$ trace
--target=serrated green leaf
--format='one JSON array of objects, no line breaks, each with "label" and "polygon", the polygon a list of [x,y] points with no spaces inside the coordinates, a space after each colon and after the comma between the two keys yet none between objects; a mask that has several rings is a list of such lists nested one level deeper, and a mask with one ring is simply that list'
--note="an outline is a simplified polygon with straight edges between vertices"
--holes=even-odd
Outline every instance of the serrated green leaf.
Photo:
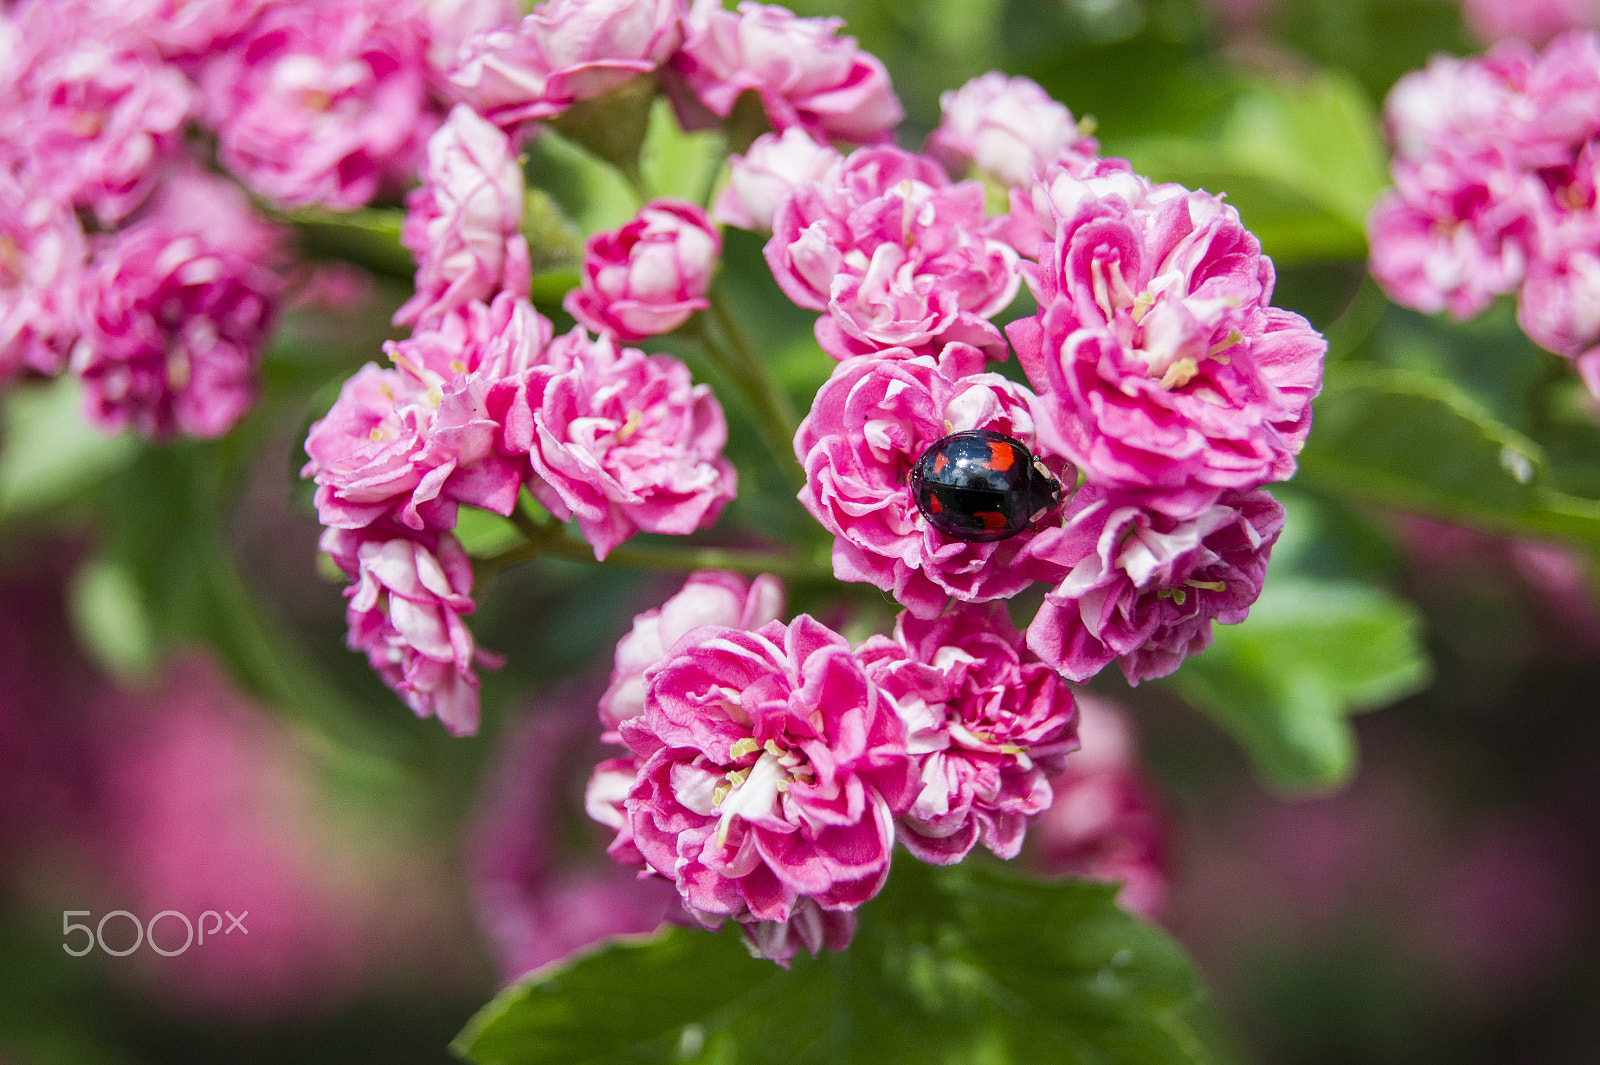
[{"label": "serrated green leaf", "polygon": [[456,1041],[455,1051],[480,1065],[576,1065],[583,1062],[895,1063],[1068,1063],[1176,1065],[1219,1061],[1225,1053],[1208,1033],[1213,1023],[1191,967],[1169,938],[1115,908],[1113,887],[1073,882],[1046,884],[1024,881],[990,869],[959,867],[939,870],[902,860],[884,894],[863,909],[855,943],[845,952],[797,960],[789,972],[749,956],[731,929],[717,935],[677,927],[650,939],[615,943],[510,988],[480,1013]]},{"label": "serrated green leaf", "polygon": [[1353,713],[1382,707],[1424,688],[1432,670],[1421,641],[1422,619],[1414,607],[1390,593],[1362,584],[1313,581],[1293,577],[1268,583],[1245,623],[1216,627],[1214,646],[1188,662],[1168,683],[1244,745],[1261,776],[1276,789],[1290,792],[1329,787],[1343,781],[1354,768],[1355,746],[1346,718]]},{"label": "serrated green leaf", "polygon": [[1600,502],[1554,491],[1541,483],[1545,458],[1538,444],[1501,422],[1452,383],[1440,377],[1412,371],[1349,367],[1333,374],[1315,407],[1315,429],[1300,459],[1300,477],[1306,485],[1368,503],[1432,515],[1508,535],[1554,536],[1578,542],[1593,552],[1600,552]]}]

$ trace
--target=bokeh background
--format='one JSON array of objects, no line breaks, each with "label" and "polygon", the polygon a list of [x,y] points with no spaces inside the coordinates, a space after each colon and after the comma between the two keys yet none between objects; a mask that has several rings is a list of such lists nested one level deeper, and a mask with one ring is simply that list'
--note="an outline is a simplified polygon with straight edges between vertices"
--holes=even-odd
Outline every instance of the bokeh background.
[{"label": "bokeh background", "polygon": [[[1279,266],[1279,300],[1331,334],[1330,364],[1397,371],[1448,384],[1479,437],[1452,423],[1365,441],[1371,462],[1342,462],[1366,428],[1345,408],[1319,411],[1328,435],[1284,494],[1292,516],[1258,620],[1170,683],[1131,691],[1106,676],[1094,688],[1128,708],[1163,876],[1151,906],[1193,954],[1251,1060],[1289,1065],[1588,1063],[1600,1056],[1600,638],[1591,548],[1536,537],[1466,489],[1425,498],[1407,482],[1474,477],[1473,449],[1534,439],[1555,487],[1600,496],[1600,413],[1558,361],[1523,338],[1507,306],[1464,326],[1393,308],[1365,278],[1363,216],[1387,176],[1379,108],[1394,80],[1438,51],[1468,54],[1505,28],[1448,0],[838,0],[794,4],[802,14],[836,14],[888,65],[910,116],[901,141],[914,146],[938,121],[938,94],[990,68],[1031,76],[1097,128],[1104,150],[1155,176],[1227,193]],[[378,273],[333,276],[332,290],[293,313],[270,355],[268,400],[224,442],[157,447],[99,438],[76,422],[75,397],[58,387],[17,389],[5,397],[0,490],[0,1060],[11,1064],[447,1062],[450,1037],[509,978],[621,924],[651,928],[671,902],[612,871],[581,809],[582,782],[600,752],[591,711],[617,637],[678,580],[545,560],[487,580],[474,630],[509,666],[486,677],[484,733],[460,740],[410,716],[344,645],[341,588],[319,568],[309,494],[296,480],[305,429],[355,367],[375,356],[406,284]],[[247,928],[174,957],[64,953],[62,911],[248,911]],[[754,308],[768,285],[754,238],[729,234],[730,279]],[[1290,755],[1262,747],[1238,715],[1266,707],[1307,737]],[[775,313],[750,325],[771,353],[809,344],[809,316]],[[783,510],[757,520],[759,494],[731,514],[781,535]],[[800,396],[815,365],[791,359]],[[565,181],[558,156],[542,158],[550,182]],[[107,939],[131,942],[131,926],[110,922]]]}]

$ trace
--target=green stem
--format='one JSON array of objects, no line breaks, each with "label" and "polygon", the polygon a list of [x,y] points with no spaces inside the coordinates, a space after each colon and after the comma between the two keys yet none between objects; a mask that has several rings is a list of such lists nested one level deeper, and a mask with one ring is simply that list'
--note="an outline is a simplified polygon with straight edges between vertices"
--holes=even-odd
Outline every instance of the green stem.
[{"label": "green stem", "polygon": [[712,331],[704,319],[698,320],[698,338],[707,353],[740,388],[756,416],[758,431],[786,475],[797,488],[805,485],[805,475],[794,455],[793,442],[798,430],[798,418],[789,397],[779,388],[738,323],[720,286],[714,284],[708,294],[711,320],[717,327]]},{"label": "green stem", "polygon": [[686,572],[701,569],[725,569],[749,575],[769,573],[793,580],[826,578],[832,573],[793,554],[707,547],[677,547],[649,544],[622,545],[616,548],[603,560],[596,560],[590,544],[564,536],[560,525],[541,525],[514,515],[513,519],[529,538],[528,543],[477,561],[487,572],[493,572],[515,563],[543,556],[608,567]]}]

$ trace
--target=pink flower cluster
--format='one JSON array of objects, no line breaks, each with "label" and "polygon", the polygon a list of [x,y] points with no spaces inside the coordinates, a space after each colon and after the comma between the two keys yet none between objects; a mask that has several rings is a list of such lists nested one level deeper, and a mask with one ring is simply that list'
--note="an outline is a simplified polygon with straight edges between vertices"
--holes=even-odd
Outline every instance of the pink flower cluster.
[{"label": "pink flower cluster", "polygon": [[1540,53],[1518,40],[1504,41],[1479,58],[1439,57],[1397,83],[1386,104],[1387,129],[1395,149],[1393,189],[1379,200],[1370,217],[1371,271],[1392,300],[1427,313],[1446,311],[1460,320],[1479,314],[1495,297],[1516,293],[1519,324],[1537,344],[1570,359],[1590,390],[1600,396],[1600,225],[1596,221],[1596,155],[1600,129],[1600,36],[1575,31],[1556,39]]},{"label": "pink flower cluster", "polygon": [[[1067,111],[1030,82],[991,73],[946,96],[944,123],[929,140],[930,150],[1011,184],[1009,215],[990,219],[977,182],[952,183],[930,159],[892,148],[864,148],[841,160],[770,139],[735,168],[724,216],[759,221],[765,203],[777,199],[767,257],[781,288],[799,305],[821,311],[818,341],[841,363],[818,393],[794,443],[807,477],[800,501],[834,537],[834,574],[891,591],[917,619],[933,619],[953,600],[969,604],[1013,597],[1037,580],[1052,586],[1027,632],[1030,650],[1071,680],[1085,680],[1116,660],[1132,682],[1163,676],[1209,645],[1213,621],[1240,622],[1258,595],[1283,513],[1261,487],[1290,477],[1310,426],[1310,402],[1319,389],[1325,342],[1302,317],[1271,306],[1274,269],[1235,211],[1215,195],[1147,181],[1120,160],[1100,160]],[[1075,497],[1062,512],[1005,541],[971,544],[938,531],[922,514],[907,482],[921,455],[947,435],[969,430],[995,431],[1021,443]],[[1005,328],[1032,389],[984,372],[984,359],[1008,353],[990,318],[1010,302],[1020,278],[1026,280],[1039,309]]]},{"label": "pink flower cluster", "polygon": [[[288,282],[282,239],[253,209],[245,195],[205,170],[200,141],[186,136],[192,122],[215,135],[221,166],[258,195],[287,206],[358,207],[409,182],[441,113],[439,56],[466,32],[510,17],[504,0],[321,3],[316,0],[141,0],[117,6],[93,0],[23,0],[0,13],[0,377],[72,371],[84,381],[87,417],[111,432],[129,425],[160,440],[178,434],[212,438],[228,431],[254,401],[258,366]],[[457,144],[442,146],[430,163],[430,210],[458,243],[434,234],[409,320],[494,294],[494,283],[526,287],[526,250],[519,245],[520,177],[504,219],[487,221],[486,193],[472,184],[459,157],[496,149],[480,132],[458,130]],[[489,247],[482,229],[503,220],[499,247]],[[506,149],[500,162],[516,170],[515,154]]]},{"label": "pink flower cluster", "polygon": [[864,143],[885,140],[903,115],[882,63],[836,33],[842,24],[836,19],[800,18],[782,7],[742,3],[737,13],[725,10],[718,0],[697,0],[689,11],[681,0],[545,0],[520,22],[474,33],[462,45],[450,78],[458,97],[494,123],[512,131],[528,122],[555,119],[577,103],[602,97],[641,75],[661,72],[684,124],[694,129],[729,117],[742,94],[753,93],[774,130],[800,129],[821,143],[834,139]]},{"label": "pink flower cluster", "polygon": [[1054,672],[1032,658],[1000,608],[968,608],[931,623],[902,616],[893,638],[876,637],[854,652],[845,639],[804,614],[787,624],[768,617],[781,607],[781,590],[766,576],[751,584],[730,573],[696,573],[660,610],[641,615],[617,651],[617,667],[601,709],[602,720],[630,753],[597,766],[589,791],[590,814],[618,832],[610,851],[619,860],[674,883],[688,912],[709,926],[736,919],[754,951],[786,966],[800,950],[843,949],[853,933],[855,911],[883,887],[897,836],[919,857],[942,865],[960,861],[979,841],[1004,858],[1019,852],[1028,820],[1052,803],[1048,777],[1076,745],[1074,698]]},{"label": "pink flower cluster", "polygon": [[[459,560],[447,584],[412,581],[410,596],[378,598],[363,574],[351,602],[351,647],[368,652],[374,666],[423,717],[437,714],[454,733],[475,731],[478,711],[476,663],[482,659],[463,626],[428,622],[427,631],[403,626],[393,613],[402,606],[408,618],[423,604],[449,621],[470,610],[470,566],[451,532],[461,503],[509,516],[524,486],[557,518],[576,522],[600,558],[637,531],[685,533],[712,523],[735,491],[734,469],[720,454],[727,435],[722,411],[705,386],[694,386],[677,359],[618,347],[606,336],[593,341],[581,327],[553,341],[550,325],[523,296],[501,291],[489,305],[475,299],[422,323],[410,338],[385,345],[392,367],[369,364],[347,381],[331,410],[309,430],[303,475],[315,478],[318,515],[329,531],[324,550],[352,553],[357,540],[408,556],[427,552]],[[451,654],[433,634],[448,629]],[[369,615],[388,609],[393,624]],[[412,679],[413,664],[425,672],[422,681]],[[355,578],[357,567],[340,563]]]}]

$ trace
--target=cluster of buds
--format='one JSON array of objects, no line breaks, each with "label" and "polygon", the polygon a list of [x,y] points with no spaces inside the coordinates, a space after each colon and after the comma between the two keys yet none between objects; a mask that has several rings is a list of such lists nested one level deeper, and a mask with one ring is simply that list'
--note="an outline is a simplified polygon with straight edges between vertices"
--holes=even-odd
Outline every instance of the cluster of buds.
[{"label": "cluster of buds", "polygon": [[1434,57],[1425,69],[1405,76],[1390,93],[1386,108],[1387,131],[1394,148],[1394,188],[1375,205],[1369,222],[1372,273],[1393,300],[1416,310],[1467,319],[1483,311],[1497,297],[1515,293],[1519,325],[1539,345],[1571,360],[1590,391],[1600,396],[1600,226],[1597,222],[1597,160],[1600,156],[1600,38],[1591,32],[1573,32],[1555,39],[1541,53],[1519,40],[1504,41],[1479,58]]}]

